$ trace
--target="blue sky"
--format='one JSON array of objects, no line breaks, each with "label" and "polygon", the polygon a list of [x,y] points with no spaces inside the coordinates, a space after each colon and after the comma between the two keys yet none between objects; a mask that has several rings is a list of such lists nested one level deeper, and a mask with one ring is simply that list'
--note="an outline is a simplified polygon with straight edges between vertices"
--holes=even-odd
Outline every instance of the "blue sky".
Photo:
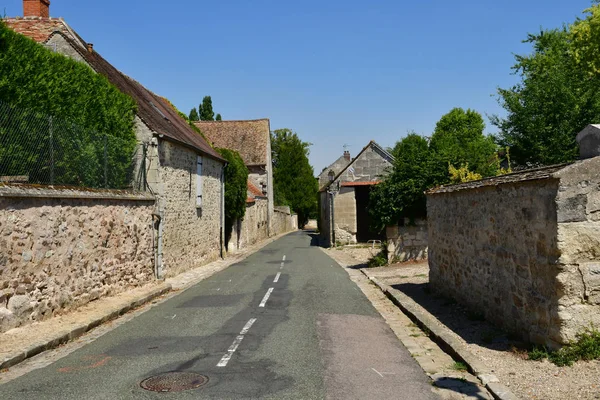
[{"label": "blue sky", "polygon": [[[528,52],[528,46],[520,42],[529,33],[571,22],[591,4],[590,0],[425,0],[319,1],[229,0],[115,1],[51,0],[51,16],[64,18],[86,40],[95,44],[95,49],[118,68],[160,95],[165,96],[186,113],[206,95],[212,95],[214,109],[226,119],[270,118],[272,129],[287,127],[296,131],[303,140],[313,143],[310,158],[316,173],[340,156],[346,143],[353,156],[372,139],[384,146],[391,146],[411,129],[429,136],[440,117],[454,107],[472,108],[483,114],[503,113],[494,97],[497,87],[508,87],[517,81],[510,69],[514,62],[513,54]],[[2,0],[6,16],[22,16],[22,0]],[[492,134],[496,129],[488,124],[487,131]]]}]

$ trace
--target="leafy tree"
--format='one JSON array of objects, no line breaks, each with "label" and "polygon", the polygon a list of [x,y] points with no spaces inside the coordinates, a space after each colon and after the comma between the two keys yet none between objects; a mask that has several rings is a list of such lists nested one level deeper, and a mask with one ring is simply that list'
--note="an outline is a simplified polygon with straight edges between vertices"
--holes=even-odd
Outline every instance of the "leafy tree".
[{"label": "leafy tree", "polygon": [[212,100],[210,96],[205,96],[202,101],[202,104],[199,106],[200,120],[205,121],[213,121],[214,119],[214,113],[212,105]]},{"label": "leafy tree", "polygon": [[496,175],[501,171],[497,148],[491,137],[484,136],[483,132],[485,125],[482,116],[475,111],[454,108],[439,120],[430,141],[412,132],[398,143],[392,150],[395,160],[391,173],[378,185],[372,191],[370,197],[370,212],[374,229],[378,230],[398,222],[400,218],[407,217],[413,219],[426,216],[426,198],[424,192],[434,186],[457,182],[464,178],[472,180],[486,176]]},{"label": "leafy tree", "polygon": [[532,54],[516,56],[516,63],[512,69],[521,77],[521,82],[508,89],[498,89],[499,102],[508,114],[505,118],[494,116],[491,122],[501,130],[498,137],[499,144],[510,147],[512,160],[519,165],[546,165],[572,161],[576,159],[578,154],[576,136],[586,125],[600,120],[600,79],[595,72],[600,59],[600,55],[591,51],[599,43],[590,43],[596,36],[597,6],[593,6],[593,12],[587,19],[576,22],[571,28],[565,27],[560,29],[544,30],[535,35],[529,34],[526,42],[533,44]]},{"label": "leafy tree", "polygon": [[217,113],[219,114],[216,114],[215,120],[218,121],[222,121],[222,119],[221,114]]},{"label": "leafy tree", "polygon": [[192,108],[189,114],[188,120],[191,121],[199,121],[199,116],[198,112],[196,108]]},{"label": "leafy tree", "polygon": [[249,172],[239,153],[233,150],[221,148],[216,149],[227,161],[227,165],[225,168],[225,222],[226,236],[225,240],[227,244],[230,238],[233,225],[236,220],[243,219],[246,210],[247,186],[248,176]]},{"label": "leafy tree", "polygon": [[373,188],[370,197],[370,211],[375,229],[380,230],[389,225],[396,224],[401,217],[408,217],[412,219],[426,215],[426,201],[424,193],[433,183],[433,178],[431,173],[432,165],[431,153],[426,139],[415,133],[411,133],[395,145],[393,152],[395,160],[392,172],[378,185]]},{"label": "leafy tree", "polygon": [[314,171],[308,160],[310,143],[301,141],[297,134],[289,129],[279,129],[271,132],[271,139],[275,203],[279,205],[288,205],[297,214],[300,227],[305,225],[310,215],[315,213],[317,209],[317,198],[318,184],[314,176]]},{"label": "leafy tree", "polygon": [[578,66],[588,73],[591,76],[596,76],[600,74],[600,5],[595,4],[584,11],[587,16],[583,19],[578,19],[570,27],[570,39],[572,42],[572,53]]},{"label": "leafy tree", "polygon": [[471,166],[473,171],[484,176],[496,175],[497,165],[494,160],[497,149],[492,137],[484,136],[485,123],[480,113],[470,109],[454,108],[437,122],[434,132],[431,138],[430,147],[437,166],[432,172],[440,184],[447,183],[449,165],[458,166],[467,163]]}]

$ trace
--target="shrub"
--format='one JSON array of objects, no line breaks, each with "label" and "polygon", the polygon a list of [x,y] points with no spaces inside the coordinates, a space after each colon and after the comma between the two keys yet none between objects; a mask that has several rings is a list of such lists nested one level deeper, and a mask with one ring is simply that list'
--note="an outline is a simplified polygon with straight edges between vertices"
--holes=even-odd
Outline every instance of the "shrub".
[{"label": "shrub", "polygon": [[541,360],[546,358],[557,366],[570,366],[575,362],[581,360],[587,361],[594,360],[600,360],[600,332],[592,327],[585,330],[577,335],[575,340],[571,342],[567,345],[560,349],[555,351],[550,351],[544,347],[534,347],[528,354],[530,360]]}]

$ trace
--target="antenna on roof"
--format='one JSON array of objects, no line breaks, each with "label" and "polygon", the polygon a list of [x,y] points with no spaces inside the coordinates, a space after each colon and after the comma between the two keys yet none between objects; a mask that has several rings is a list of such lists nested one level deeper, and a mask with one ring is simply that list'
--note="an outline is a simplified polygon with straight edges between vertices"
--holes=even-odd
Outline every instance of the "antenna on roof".
[{"label": "antenna on roof", "polygon": [[345,151],[348,150],[349,147],[352,147],[348,144],[344,144],[343,147]]}]

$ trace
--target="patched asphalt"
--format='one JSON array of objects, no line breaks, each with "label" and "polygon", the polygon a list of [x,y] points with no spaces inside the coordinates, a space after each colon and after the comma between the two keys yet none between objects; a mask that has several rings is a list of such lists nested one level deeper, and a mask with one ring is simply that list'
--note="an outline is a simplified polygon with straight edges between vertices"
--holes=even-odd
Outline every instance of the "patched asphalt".
[{"label": "patched asphalt", "polygon": [[[142,314],[51,365],[34,371],[0,386],[0,399],[152,399],[156,398],[233,399],[267,398],[272,399],[434,399],[429,380],[359,289],[336,263],[319,249],[311,246],[311,237],[303,232],[296,232],[277,240],[251,256]],[[208,382],[199,388],[175,393],[158,393],[145,390],[139,385],[144,379],[172,371],[197,373],[208,377]],[[256,319],[224,368],[217,366],[250,319]],[[258,307],[270,287],[272,292],[264,307]],[[280,271],[279,282],[272,282]],[[281,267],[284,254],[287,258]]]}]

